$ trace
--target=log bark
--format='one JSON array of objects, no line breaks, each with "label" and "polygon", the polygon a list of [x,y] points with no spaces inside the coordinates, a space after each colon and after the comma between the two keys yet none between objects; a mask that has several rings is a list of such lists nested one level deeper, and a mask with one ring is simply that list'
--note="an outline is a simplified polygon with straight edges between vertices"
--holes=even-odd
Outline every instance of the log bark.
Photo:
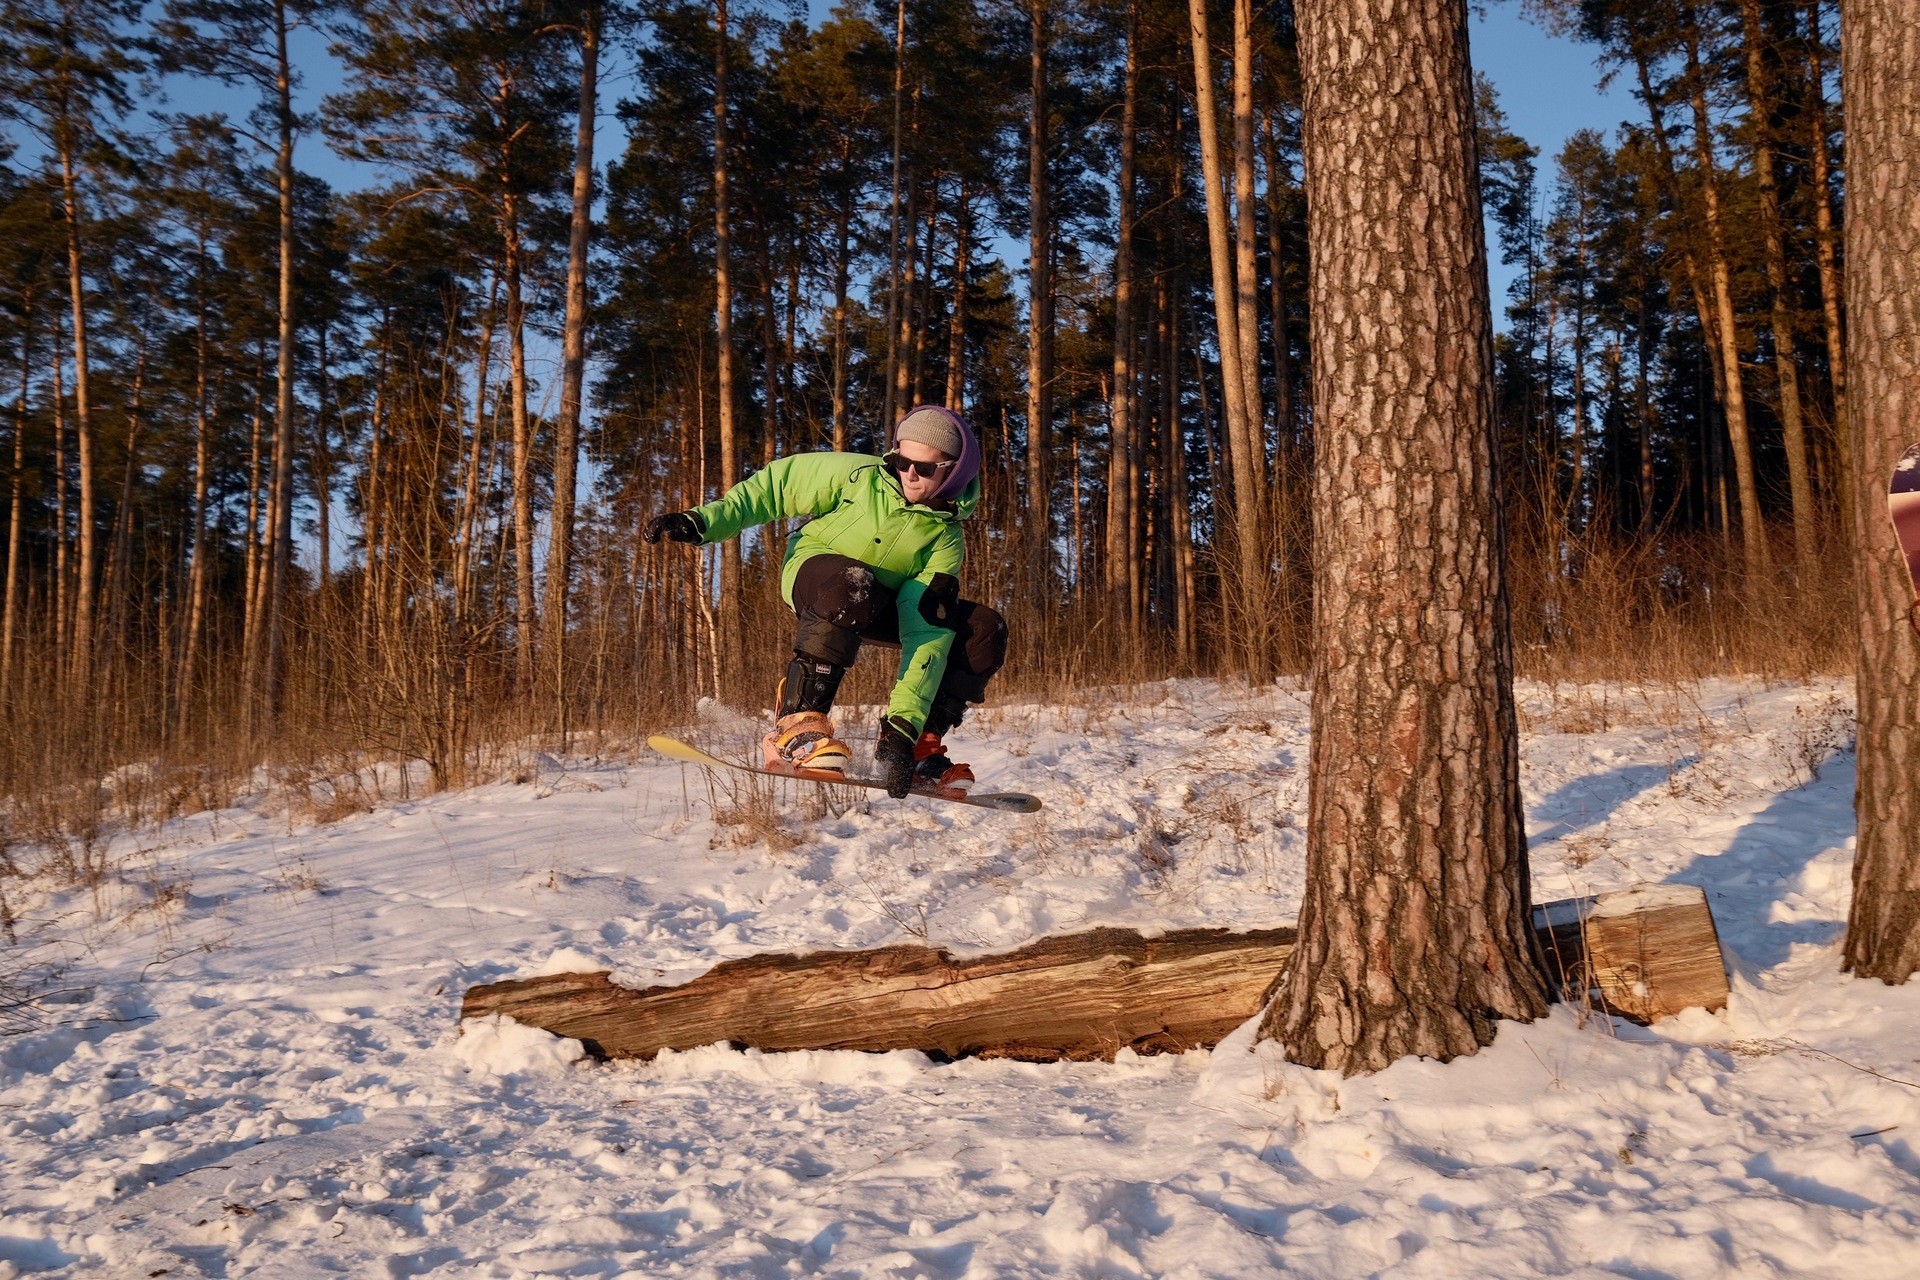
[{"label": "log bark", "polygon": [[[463,998],[462,1018],[503,1015],[584,1043],[595,1057],[651,1059],[662,1051],[726,1042],[767,1051],[913,1049],[941,1058],[977,1056],[1039,1061],[1110,1059],[1123,1047],[1143,1054],[1209,1048],[1260,1011],[1293,949],[1293,927],[1236,933],[1221,929],[1182,930],[1152,938],[1115,928],[1047,939],[1008,954],[964,959],[930,947],[905,945],[870,951],[761,956],[725,962],[690,983],[635,990],[615,984],[607,972],[557,974],[472,987]],[[1726,977],[1705,895],[1695,887],[1654,885],[1536,908],[1534,929],[1563,997],[1637,1021],[1652,1021],[1691,1006],[1717,1011],[1727,1000]]]}]

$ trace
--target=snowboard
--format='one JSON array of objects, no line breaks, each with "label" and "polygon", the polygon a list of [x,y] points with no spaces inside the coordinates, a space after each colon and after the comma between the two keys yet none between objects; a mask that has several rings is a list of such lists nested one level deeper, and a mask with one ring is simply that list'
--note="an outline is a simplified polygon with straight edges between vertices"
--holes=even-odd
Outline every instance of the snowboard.
[{"label": "snowboard", "polygon": [[[810,770],[794,767],[772,768],[721,759],[677,739],[657,735],[648,737],[647,745],[658,753],[681,762],[707,767],[723,767],[765,776],[838,785],[845,785],[885,791],[885,782],[832,771]],[[915,786],[910,794],[928,798],[1013,813],[1033,813],[1043,808],[1039,798],[1023,793],[970,793],[961,789]]]},{"label": "snowboard", "polygon": [[1889,487],[1889,510],[1899,542],[1905,554],[1910,575],[1913,581],[1917,602],[1920,602],[1920,443],[1909,447],[1896,465]]}]

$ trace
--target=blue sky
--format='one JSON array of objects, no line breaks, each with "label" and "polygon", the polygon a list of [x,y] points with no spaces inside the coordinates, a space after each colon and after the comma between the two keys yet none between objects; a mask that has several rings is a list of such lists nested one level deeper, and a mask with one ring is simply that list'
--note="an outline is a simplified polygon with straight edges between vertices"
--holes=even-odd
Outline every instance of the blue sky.
[{"label": "blue sky", "polygon": [[[1593,47],[1553,36],[1523,17],[1517,0],[1491,0],[1478,6],[1470,24],[1473,65],[1493,78],[1512,127],[1539,148],[1542,186],[1551,182],[1554,158],[1573,131],[1595,127],[1609,134],[1634,108],[1625,89],[1600,90]],[[302,105],[310,109],[339,84],[339,71],[317,32],[299,34],[293,44],[302,69]],[[173,110],[223,111],[242,118],[251,102],[247,92],[176,80],[171,86]],[[366,185],[374,175],[333,155],[316,135],[302,141],[296,163],[342,189]],[[621,67],[614,66],[602,97],[601,160],[616,154],[620,144],[613,106],[627,88]],[[1497,321],[1511,273],[1496,259],[1492,265],[1492,289]],[[816,21],[832,8],[832,0],[811,0],[810,9]],[[1007,250],[1019,259],[1022,246],[1008,243]]]},{"label": "blue sky", "polygon": [[[1507,0],[1486,5],[1472,19],[1470,41],[1472,64],[1494,82],[1511,128],[1539,149],[1539,174],[1543,200],[1554,175],[1554,160],[1570,135],[1583,128],[1596,128],[1608,136],[1636,110],[1630,95],[1623,87],[1600,90],[1595,47],[1552,35],[1522,17],[1519,4]],[[1497,244],[1489,227],[1490,274],[1496,328],[1504,327],[1503,309],[1507,286],[1515,274],[1499,261]]]}]

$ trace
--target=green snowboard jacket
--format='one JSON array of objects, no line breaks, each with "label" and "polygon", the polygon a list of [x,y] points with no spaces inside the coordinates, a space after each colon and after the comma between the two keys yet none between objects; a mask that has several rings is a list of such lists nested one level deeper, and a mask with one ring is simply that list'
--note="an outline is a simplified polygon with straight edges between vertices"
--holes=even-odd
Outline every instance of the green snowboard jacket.
[{"label": "green snowboard jacket", "polygon": [[957,582],[965,555],[960,521],[973,515],[981,498],[977,476],[954,502],[952,511],[907,502],[898,482],[877,456],[847,453],[810,453],[781,457],[728,490],[721,498],[694,509],[708,543],[731,539],[745,529],[783,518],[812,517],[789,541],[782,576],[782,596],[791,608],[793,585],[800,565],[817,554],[839,554],[869,565],[882,585],[897,593],[901,661],[887,709],[888,716],[904,719],[918,732],[925,724],[955,639],[955,632],[931,621],[922,611],[922,599],[940,574]]}]

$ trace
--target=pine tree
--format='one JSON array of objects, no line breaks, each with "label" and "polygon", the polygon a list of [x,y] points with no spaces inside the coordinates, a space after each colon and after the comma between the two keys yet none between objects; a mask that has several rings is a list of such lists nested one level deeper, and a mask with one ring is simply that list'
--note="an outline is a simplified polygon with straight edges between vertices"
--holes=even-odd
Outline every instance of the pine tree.
[{"label": "pine tree", "polygon": [[[1317,429],[1315,627],[1307,873],[1297,945],[1264,1027],[1298,1063],[1350,1073],[1377,1069],[1408,1053],[1448,1060],[1491,1042],[1498,1018],[1530,1020],[1545,1012],[1546,994],[1531,936],[1493,411],[1491,329],[1464,5],[1460,0],[1306,0],[1299,9],[1310,222]],[[1396,274],[1374,270],[1377,262],[1405,264]]]},{"label": "pine tree", "polygon": [[1853,434],[1854,540],[1858,596],[1858,779],[1854,804],[1859,827],[1844,963],[1848,972],[1901,984],[1920,968],[1920,751],[1920,603],[1886,510],[1886,490],[1896,462],[1913,441],[1912,390],[1920,380],[1920,353],[1913,341],[1920,328],[1920,235],[1910,194],[1920,182],[1920,28],[1897,0],[1846,0],[1842,15],[1842,51],[1850,181],[1846,226],[1849,407]]}]

